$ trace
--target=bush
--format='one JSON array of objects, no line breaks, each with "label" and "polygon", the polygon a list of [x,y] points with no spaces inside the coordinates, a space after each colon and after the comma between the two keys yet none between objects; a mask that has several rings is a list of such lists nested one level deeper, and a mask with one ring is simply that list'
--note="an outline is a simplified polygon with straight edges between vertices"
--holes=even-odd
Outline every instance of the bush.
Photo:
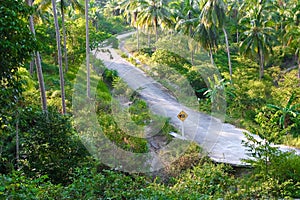
[{"label": "bush", "polygon": [[174,69],[182,74],[186,74],[191,66],[189,62],[184,58],[172,52],[162,49],[157,49],[153,54],[151,58],[153,62],[155,62],[162,65],[166,65]]},{"label": "bush", "polygon": [[20,132],[21,148],[20,146],[21,167],[28,176],[37,177],[41,175],[48,175],[50,179],[54,183],[61,183],[65,184],[69,182],[69,176],[75,168],[83,163],[88,153],[84,146],[82,144],[70,121],[70,117],[62,115],[49,107],[48,112],[44,114],[41,110],[29,108],[25,109],[20,118]]},{"label": "bush", "polygon": [[48,192],[50,189],[51,193],[55,193],[59,194],[60,193],[56,191],[62,187],[58,185],[56,186],[47,181],[47,176],[42,176],[35,179],[32,179],[26,176],[25,175],[25,174],[20,171],[15,171],[8,175],[1,175],[0,173],[0,198],[6,199],[10,199],[21,200],[26,199],[31,200],[40,199],[39,196],[40,195],[48,199],[54,199],[57,195],[53,196]]},{"label": "bush", "polygon": [[103,77],[104,82],[110,86],[112,86],[113,81],[117,76],[118,78],[118,72],[115,70],[105,69],[102,75]]}]

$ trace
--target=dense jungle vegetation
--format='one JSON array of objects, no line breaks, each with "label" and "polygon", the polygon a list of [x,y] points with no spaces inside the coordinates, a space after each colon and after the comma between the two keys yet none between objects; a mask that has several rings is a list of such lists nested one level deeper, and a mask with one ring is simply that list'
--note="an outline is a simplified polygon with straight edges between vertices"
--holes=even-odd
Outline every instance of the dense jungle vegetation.
[{"label": "dense jungle vegetation", "polygon": [[[300,148],[300,4],[298,0],[112,0],[50,0],[0,0],[0,127],[0,199],[257,199],[300,198],[300,157],[292,152],[281,152],[271,144],[282,144]],[[80,86],[86,95],[87,101],[92,98],[90,85],[100,76],[102,80],[97,83],[95,102],[97,118],[105,136],[126,151],[141,153],[149,151],[150,147],[147,140],[132,136],[118,126],[112,114],[112,91],[123,93],[130,93],[130,89],[119,77],[116,71],[106,69],[103,63],[90,53],[102,46],[111,45],[117,49],[119,45],[116,35],[130,31],[136,32],[123,44],[133,57],[119,53],[138,67],[149,66],[147,74],[158,77],[169,73],[156,66],[164,65],[170,67],[187,78],[199,102],[199,111],[209,113],[220,89],[225,91],[227,107],[225,121],[246,129],[260,136],[264,141],[258,141],[250,135],[246,134],[249,141],[243,144],[249,148],[252,159],[247,161],[252,166],[245,168],[241,168],[212,162],[194,142],[183,156],[164,169],[154,173],[129,173],[107,166],[92,156],[82,142],[83,133],[75,127],[73,104],[75,78],[81,69],[86,69],[87,75]],[[152,113],[137,93],[131,100],[129,111],[135,123],[143,126],[148,124],[151,117],[161,118]],[[205,82],[196,67],[202,65],[197,56],[206,54],[209,63],[217,66],[222,77],[213,76]],[[184,36],[183,42],[175,52],[160,48],[164,45],[172,46],[174,42],[168,39]],[[172,140],[168,133],[177,129],[167,121],[159,134],[166,141]],[[181,45],[188,50],[182,57]]]}]

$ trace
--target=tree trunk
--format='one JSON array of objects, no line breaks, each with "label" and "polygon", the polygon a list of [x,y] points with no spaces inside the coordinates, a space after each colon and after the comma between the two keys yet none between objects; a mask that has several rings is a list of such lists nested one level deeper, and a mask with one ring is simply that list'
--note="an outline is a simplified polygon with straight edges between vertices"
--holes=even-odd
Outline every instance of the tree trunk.
[{"label": "tree trunk", "polygon": [[148,36],[148,46],[150,49],[150,44],[151,40],[150,35],[149,27],[147,28]]},{"label": "tree trunk", "polygon": [[31,76],[33,76],[34,70],[34,66],[35,58],[33,54],[32,59],[30,62],[30,67],[29,71]]},{"label": "tree trunk", "polygon": [[263,78],[264,74],[264,57],[262,52],[260,48],[258,48],[259,60],[260,67],[259,72],[259,79],[261,80]]},{"label": "tree trunk", "polygon": [[86,27],[86,61],[87,77],[87,97],[90,98],[90,74],[89,57],[89,51],[90,53],[89,44],[89,28],[88,19],[89,21],[88,14],[88,7],[89,1],[87,0],[85,2],[85,11]]},{"label": "tree trunk", "polygon": [[[190,26],[189,29],[189,38],[191,46],[191,53],[190,51],[191,55],[191,64],[194,65],[194,47],[192,43],[193,43],[193,40],[191,40],[192,36],[192,26]],[[189,19],[191,19],[191,15],[189,12]]]},{"label": "tree trunk", "polygon": [[191,54],[191,64],[194,65],[194,50],[192,45]]},{"label": "tree trunk", "polygon": [[157,23],[158,25],[157,21],[157,18],[155,18],[154,21],[155,35],[156,43],[158,40],[158,30]]},{"label": "tree trunk", "polygon": [[295,57],[297,58],[298,69],[298,79],[300,79],[300,55]]},{"label": "tree trunk", "polygon": [[209,54],[212,66],[213,65],[214,65],[213,55],[212,50],[213,49],[209,48]]},{"label": "tree trunk", "polygon": [[228,38],[227,33],[224,27],[223,26],[223,30],[225,37],[226,47],[228,59],[228,64],[230,76],[230,81],[232,84],[232,68],[231,63],[230,52]]},{"label": "tree trunk", "polygon": [[62,59],[60,41],[61,40],[60,37],[59,26],[57,16],[55,0],[51,0],[52,4],[54,19],[56,35],[57,50],[58,54],[59,74],[60,76],[61,97],[62,105],[62,113],[65,114],[66,112],[65,96],[64,83],[64,77],[62,63]]},{"label": "tree trunk", "polygon": [[61,7],[62,23],[63,37],[64,53],[65,69],[66,73],[68,70],[68,57],[66,43],[66,34],[65,21],[64,10],[63,5],[61,2]]},{"label": "tree trunk", "polygon": [[[37,50],[34,54],[36,64],[37,76],[39,84],[39,87],[41,99],[42,108],[43,112],[47,112],[47,100],[46,96],[44,80],[42,70],[40,55],[38,51]],[[34,36],[35,38],[35,31],[33,18],[31,15],[29,18],[30,29],[32,33]],[[27,4],[30,6],[32,6],[32,0],[27,0]]]},{"label": "tree trunk", "polygon": [[19,111],[17,107],[16,125],[16,167],[18,171],[19,169]]},{"label": "tree trunk", "polygon": [[[298,56],[296,55],[298,67],[298,77],[300,80],[300,53],[298,53],[299,55]],[[297,49],[296,52],[300,51],[300,49]]]},{"label": "tree trunk", "polygon": [[137,23],[137,32],[136,30],[137,34],[137,50],[139,51],[140,46],[139,35],[139,26]]}]

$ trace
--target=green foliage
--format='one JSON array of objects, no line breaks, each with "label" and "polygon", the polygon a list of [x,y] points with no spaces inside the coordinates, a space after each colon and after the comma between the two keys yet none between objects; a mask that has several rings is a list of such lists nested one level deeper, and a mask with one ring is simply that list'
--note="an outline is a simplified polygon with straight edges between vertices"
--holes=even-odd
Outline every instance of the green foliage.
[{"label": "green foliage", "polygon": [[210,161],[203,150],[197,143],[193,142],[191,142],[188,147],[181,156],[177,158],[170,164],[160,171],[162,171],[163,172],[158,175],[158,180],[169,185],[174,184],[174,182],[177,178],[181,176],[182,172],[183,172],[190,169],[195,166],[200,165],[201,165],[206,162]]},{"label": "green foliage", "polygon": [[[39,51],[46,54],[50,55],[56,52],[56,40],[52,39],[55,38],[55,32],[54,23],[45,24],[43,23],[41,24],[37,24],[39,25],[35,26],[36,36],[38,44]],[[47,69],[46,67],[45,69]]]},{"label": "green foliage", "polygon": [[247,139],[246,141],[243,141],[245,146],[248,148],[249,154],[251,158],[254,158],[254,160],[246,160],[255,166],[258,171],[264,172],[263,176],[269,176],[268,171],[269,162],[271,162],[272,156],[277,155],[279,151],[277,147],[273,147],[272,144],[277,144],[281,142],[285,131],[280,130],[276,122],[276,118],[272,115],[267,115],[268,113],[264,112],[260,112],[256,117],[256,121],[259,126],[250,128],[251,133],[258,135],[256,136],[249,133],[244,133]]},{"label": "green foliage", "polygon": [[255,64],[249,60],[241,60],[240,63],[244,63],[245,68],[243,67],[238,68],[233,74],[233,84],[229,85],[229,88],[234,91],[235,96],[231,100],[227,101],[227,114],[235,119],[239,120],[238,125],[242,125],[247,127],[250,124],[254,122],[255,115],[257,114],[257,110],[259,109],[267,103],[267,100],[270,100],[272,85],[271,81],[263,80],[258,80],[256,76],[257,71],[255,68]]},{"label": "green foliage", "polygon": [[115,70],[113,70],[105,69],[102,75],[103,77],[104,82],[110,86],[112,86],[113,82],[116,77],[118,77],[118,72]]},{"label": "green foliage", "polygon": [[[37,197],[45,192],[48,187],[55,191],[56,186],[51,184],[50,182],[46,182],[47,176],[43,176],[33,179],[27,177],[20,171],[14,171],[9,175],[1,175],[0,173],[0,198],[3,199],[14,199],[19,200],[26,199],[31,200],[38,199]],[[52,196],[48,196],[49,199]]]},{"label": "green foliage", "polygon": [[163,49],[157,49],[153,54],[151,58],[153,62],[155,62],[161,65],[166,65],[174,69],[182,74],[186,74],[191,66],[190,65],[190,64],[186,59],[181,57],[174,53]]},{"label": "green foliage", "polygon": [[25,62],[30,58],[36,46],[36,42],[28,27],[28,18],[32,10],[21,0],[10,0],[6,1],[1,1],[0,12],[1,19],[0,20],[1,27],[0,28],[0,67],[0,81],[1,85],[0,96],[0,123],[1,133],[4,128],[7,128],[11,122],[12,111],[14,110],[22,91],[22,80],[18,77],[17,72],[19,67],[24,66]]},{"label": "green foliage", "polygon": [[284,129],[288,127],[290,124],[292,120],[293,122],[299,113],[297,108],[300,107],[300,104],[296,104],[292,105],[296,97],[295,93],[293,93],[289,99],[286,106],[282,108],[278,106],[272,104],[268,104],[267,106],[272,109],[273,109],[277,112],[279,112],[281,116],[279,118],[279,125]]},{"label": "green foliage", "polygon": [[[254,167],[254,170],[250,180],[257,180],[261,186],[249,183],[246,183],[251,187],[256,188],[252,194],[258,197],[268,198],[271,197],[280,197],[282,198],[287,196],[292,197],[299,197],[300,181],[300,177],[298,176],[300,167],[300,161],[299,163],[300,156],[290,152],[280,152],[282,151],[273,145],[281,141],[285,131],[280,129],[273,115],[265,116],[261,113],[259,113],[256,119],[260,126],[251,130],[251,132],[256,134],[261,138],[257,138],[253,135],[245,133],[247,140],[243,143],[248,149],[250,158],[245,161],[249,163]],[[268,117],[272,117],[269,120]]]},{"label": "green foliage", "polygon": [[202,77],[200,73],[196,70],[192,68],[187,74],[187,78],[190,84],[195,91],[196,96],[200,98],[203,98],[204,96],[204,92],[200,91],[202,88],[207,87],[207,86]]},{"label": "green foliage", "polygon": [[22,145],[20,152],[22,156],[21,162],[21,166],[25,173],[30,176],[35,177],[42,175],[48,175],[51,180],[55,183],[66,183],[70,181],[69,176],[75,168],[85,161],[87,154],[86,148],[82,145],[80,140],[74,129],[68,116],[64,116],[49,108],[48,114],[32,108],[28,108],[23,110],[20,117],[20,129]]},{"label": "green foliage", "polygon": [[90,27],[89,34],[90,44],[90,48],[91,50],[95,50],[97,47],[101,46],[102,43],[107,39],[111,37],[111,35],[105,32],[101,32],[96,30],[94,27]]},{"label": "green foliage", "polygon": [[9,0],[7,1],[1,1],[0,13],[1,17],[0,38],[1,50],[0,54],[1,58],[1,63],[0,78],[8,78],[8,76],[28,59],[31,55],[33,51],[36,46],[36,43],[30,32],[28,28],[28,18],[32,10],[22,1],[18,0]]},{"label": "green foliage", "polygon": [[151,120],[150,115],[150,113],[148,109],[147,105],[145,101],[141,100],[137,99],[139,100],[135,100],[132,105],[131,105],[129,109],[129,113],[131,114],[131,119],[138,125],[144,125],[149,124],[150,120]]},{"label": "green foliage", "polygon": [[97,20],[94,25],[96,28],[96,30],[100,30],[113,35],[129,30],[130,28],[125,22],[125,21],[121,16],[117,16],[108,18],[103,16],[102,13],[99,13],[95,16]]},{"label": "green foliage", "polygon": [[119,41],[116,37],[112,36],[106,41],[110,44],[111,44],[112,48],[117,49],[119,46]]},{"label": "green foliage", "polygon": [[208,162],[201,165],[198,165],[189,170],[182,173],[179,178],[175,179],[173,184],[170,186],[154,182],[150,184],[147,188],[143,189],[143,193],[139,197],[139,199],[208,199],[223,198],[230,195],[227,195],[235,192],[234,179],[226,172],[228,168],[223,165],[215,165],[212,163]]},{"label": "green foliage", "polygon": [[[113,99],[106,85],[100,82],[97,88],[97,97],[98,101],[96,111],[97,109],[97,114],[100,125],[105,135],[118,146],[124,150],[136,152],[140,153],[144,153],[148,151],[147,141],[144,138],[134,137],[126,132],[127,131],[118,126],[118,124],[115,120],[113,115],[111,114],[112,110],[112,103]],[[110,70],[105,70],[103,74],[104,78],[106,76],[109,81],[113,80],[111,84],[114,88],[114,94],[124,94],[128,93],[128,87],[121,79],[117,77],[116,71]],[[144,112],[140,112],[136,113],[135,112],[139,107],[138,102],[137,105],[132,105],[131,110],[133,119],[136,120],[135,122],[139,121],[139,123],[144,123],[144,118],[148,115],[149,111],[144,106]],[[144,105],[144,101],[142,104]]]},{"label": "green foliage", "polygon": [[229,82],[225,82],[225,80],[223,79],[219,80],[217,76],[217,75],[214,74],[213,80],[209,77],[208,76],[209,88],[204,88],[200,90],[197,90],[197,92],[201,92],[206,91],[202,94],[205,96],[210,99],[212,103],[219,100],[217,99],[220,98],[224,100],[226,100],[226,91],[228,96],[234,97],[234,94],[228,90],[225,90],[227,85],[229,85]]}]

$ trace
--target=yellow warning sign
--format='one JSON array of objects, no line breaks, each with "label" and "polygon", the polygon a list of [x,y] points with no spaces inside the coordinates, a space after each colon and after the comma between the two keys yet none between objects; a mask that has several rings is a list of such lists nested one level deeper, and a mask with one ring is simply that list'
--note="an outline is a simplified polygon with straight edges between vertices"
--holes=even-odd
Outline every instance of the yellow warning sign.
[{"label": "yellow warning sign", "polygon": [[176,116],[183,122],[188,116],[188,114],[186,112],[182,111]]}]

